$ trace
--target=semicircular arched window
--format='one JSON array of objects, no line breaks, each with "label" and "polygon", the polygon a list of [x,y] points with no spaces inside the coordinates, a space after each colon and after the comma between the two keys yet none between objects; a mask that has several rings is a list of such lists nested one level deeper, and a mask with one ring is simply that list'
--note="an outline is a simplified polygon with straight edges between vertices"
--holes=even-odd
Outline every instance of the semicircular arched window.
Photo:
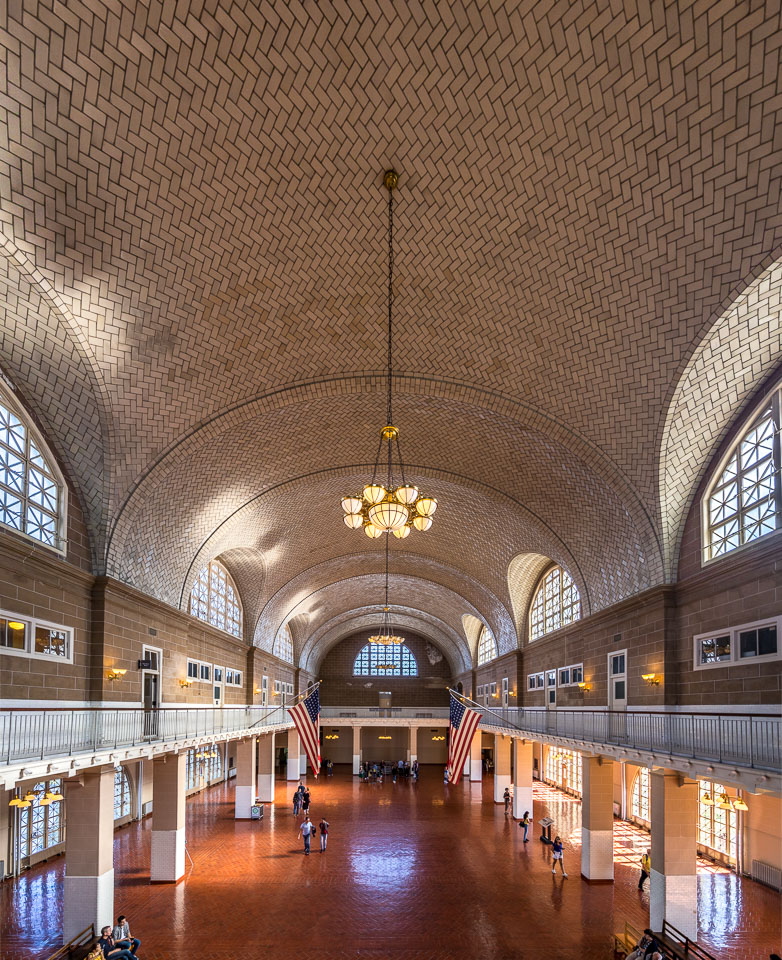
[{"label": "semicircular arched window", "polygon": [[65,485],[61,474],[38,432],[13,398],[0,387],[0,524],[60,552],[65,550]]},{"label": "semicircular arched window", "polygon": [[479,639],[477,655],[477,662],[478,666],[488,662],[494,659],[498,656],[498,651],[496,641],[491,631],[487,626],[483,626]]},{"label": "semicircular arched window", "polygon": [[704,500],[704,552],[706,560],[713,560],[779,529],[782,525],[782,498],[780,442],[780,408],[782,404],[782,387],[777,387],[754,414],[708,487]]},{"label": "semicircular arched window", "polygon": [[294,662],[293,642],[290,630],[286,623],[278,632],[273,649],[273,655],[282,660],[292,663]]},{"label": "semicircular arched window", "polygon": [[530,627],[529,636],[532,641],[580,619],[581,615],[580,595],[574,582],[565,569],[557,565],[547,571],[541,580],[534,595],[530,611]]},{"label": "semicircular arched window", "polygon": [[218,560],[212,560],[200,572],[193,586],[190,597],[190,614],[208,623],[237,637],[242,637],[242,612],[237,589],[232,578],[224,566]]},{"label": "semicircular arched window", "polygon": [[353,671],[353,676],[408,677],[418,676],[417,662],[412,652],[405,644],[384,646],[379,644],[366,644],[359,652],[355,660]]}]

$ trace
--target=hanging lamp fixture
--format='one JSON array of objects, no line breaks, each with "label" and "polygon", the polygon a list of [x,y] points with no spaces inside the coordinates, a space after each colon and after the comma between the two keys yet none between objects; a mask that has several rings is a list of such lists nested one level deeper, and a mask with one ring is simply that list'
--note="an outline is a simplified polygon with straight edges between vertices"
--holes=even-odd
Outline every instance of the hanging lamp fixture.
[{"label": "hanging lamp fixture", "polygon": [[[374,539],[389,533],[400,539],[406,538],[412,530],[425,531],[430,528],[437,505],[436,499],[422,494],[417,487],[406,480],[400,445],[398,428],[393,425],[392,410],[392,327],[393,303],[393,192],[398,182],[398,174],[393,170],[387,170],[383,182],[388,191],[388,273],[387,314],[387,396],[386,425],[382,428],[371,482],[365,486],[359,496],[344,496],[341,501],[346,525],[352,529],[362,529],[367,536]],[[387,445],[386,457],[382,456],[384,441]],[[385,484],[379,480],[383,471]]]},{"label": "hanging lamp fixture", "polygon": [[[405,643],[405,638],[392,633],[391,627],[388,596],[389,590],[389,541],[386,537],[385,550],[385,600],[380,630],[377,634],[373,635],[368,638],[368,643],[385,646],[398,645]],[[389,665],[383,664],[383,669]]]}]

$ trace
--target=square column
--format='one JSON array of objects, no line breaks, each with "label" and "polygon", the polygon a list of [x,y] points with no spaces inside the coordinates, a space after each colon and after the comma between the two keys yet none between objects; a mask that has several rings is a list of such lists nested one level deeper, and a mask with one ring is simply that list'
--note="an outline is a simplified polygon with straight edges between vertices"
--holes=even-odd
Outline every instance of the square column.
[{"label": "square column", "polygon": [[66,943],[92,923],[97,931],[114,922],[113,813],[115,769],[112,765],[83,771],[78,778],[64,781],[64,794],[67,813],[66,854],[63,913],[63,936]]},{"label": "square column", "polygon": [[533,771],[533,743],[515,737],[513,741],[513,776],[514,780],[513,801],[513,818],[521,819],[526,811],[532,819],[533,809],[533,793],[532,789]]},{"label": "square column", "polygon": [[495,735],[494,758],[494,803],[502,803],[505,788],[511,787],[511,738],[500,735]]},{"label": "square column", "polygon": [[256,737],[249,737],[244,740],[237,742],[236,755],[235,819],[251,819],[251,806],[252,806],[255,798],[256,784]]},{"label": "square column", "polygon": [[353,752],[352,757],[353,775],[359,775],[362,757],[361,752],[361,726],[353,726]]},{"label": "square column", "polygon": [[409,747],[407,753],[407,761],[412,766],[413,762],[417,760],[417,744],[418,726],[411,725],[409,729]]},{"label": "square column", "polygon": [[300,766],[300,775],[305,776],[307,772],[307,756],[303,746],[300,745],[300,752],[299,756]]},{"label": "square column", "polygon": [[582,755],[582,833],[581,872],[583,877],[592,881],[614,881],[613,844],[613,761],[605,757]]},{"label": "square column", "polygon": [[665,919],[691,940],[697,940],[697,916],[696,838],[698,805],[698,783],[670,770],[652,770],[650,777],[651,854],[650,891],[650,928],[661,932]]},{"label": "square column", "polygon": [[480,782],[482,779],[482,731],[479,729],[474,732],[469,752],[470,762],[470,778],[471,782]]},{"label": "square column", "polygon": [[301,748],[299,734],[293,727],[287,731],[288,743],[287,768],[287,781],[299,781],[301,776],[299,753]]},{"label": "square column", "polygon": [[258,754],[257,785],[256,798],[265,803],[274,803],[275,779],[274,769],[275,765],[275,733],[269,733],[258,738]]},{"label": "square column", "polygon": [[150,879],[152,883],[177,882],[185,873],[185,815],[186,793],[186,752],[155,757],[153,761],[153,815],[152,822]]}]

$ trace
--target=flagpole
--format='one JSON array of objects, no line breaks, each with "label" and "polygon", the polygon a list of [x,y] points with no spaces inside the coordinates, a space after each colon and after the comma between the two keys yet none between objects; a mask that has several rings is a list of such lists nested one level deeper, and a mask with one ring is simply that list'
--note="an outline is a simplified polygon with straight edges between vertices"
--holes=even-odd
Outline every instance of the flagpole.
[{"label": "flagpole", "polygon": [[311,688],[296,695],[290,703],[281,704],[261,719],[252,724],[249,729],[261,724],[267,723],[270,717],[280,710],[285,710],[295,705],[301,698],[305,698],[313,693],[321,685],[322,681],[318,680]]},{"label": "flagpole", "polygon": [[521,729],[500,714],[495,712],[488,707],[475,701],[463,694],[449,687],[445,687],[449,692],[455,696],[462,699],[463,701],[467,701],[471,704],[480,709],[481,713],[489,713],[501,720],[504,726],[511,726],[517,729]]}]

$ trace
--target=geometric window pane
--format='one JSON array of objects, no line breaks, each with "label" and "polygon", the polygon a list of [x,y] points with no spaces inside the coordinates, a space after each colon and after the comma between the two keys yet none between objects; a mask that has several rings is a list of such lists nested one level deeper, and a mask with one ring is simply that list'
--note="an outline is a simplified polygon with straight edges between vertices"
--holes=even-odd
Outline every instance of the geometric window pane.
[{"label": "geometric window pane", "polygon": [[292,637],[287,623],[278,633],[275,642],[273,650],[273,654],[282,660],[292,663],[294,662],[294,655]]},{"label": "geometric window pane", "polygon": [[648,822],[650,821],[649,808],[649,790],[650,784],[648,768],[642,767],[639,771],[633,783],[631,803],[631,809],[632,815],[640,819]]},{"label": "geometric window pane", "polygon": [[190,614],[236,636],[241,638],[241,607],[234,583],[227,571],[218,561],[214,560],[201,570],[191,590],[189,609]]},{"label": "geometric window pane", "polygon": [[126,771],[122,766],[119,770],[115,771],[114,790],[114,819],[116,820],[129,815],[131,806],[130,787]]},{"label": "geometric window pane", "polygon": [[22,517],[23,503],[21,499],[15,496],[9,491],[0,488],[0,523],[18,530],[22,530]]},{"label": "geometric window pane", "polygon": [[581,616],[581,604],[578,589],[566,570],[560,566],[555,566],[548,571],[540,582],[534,595],[530,611],[530,640],[535,640],[564,626],[579,620]]},{"label": "geometric window pane", "polygon": [[405,676],[412,677],[418,675],[417,662],[413,654],[405,644],[384,646],[376,644],[367,644],[358,653],[354,661],[353,676],[373,676],[384,677]]},{"label": "geometric window pane", "polygon": [[498,651],[496,642],[491,631],[485,625],[482,629],[479,641],[477,662],[479,666],[494,659],[498,656]]}]

